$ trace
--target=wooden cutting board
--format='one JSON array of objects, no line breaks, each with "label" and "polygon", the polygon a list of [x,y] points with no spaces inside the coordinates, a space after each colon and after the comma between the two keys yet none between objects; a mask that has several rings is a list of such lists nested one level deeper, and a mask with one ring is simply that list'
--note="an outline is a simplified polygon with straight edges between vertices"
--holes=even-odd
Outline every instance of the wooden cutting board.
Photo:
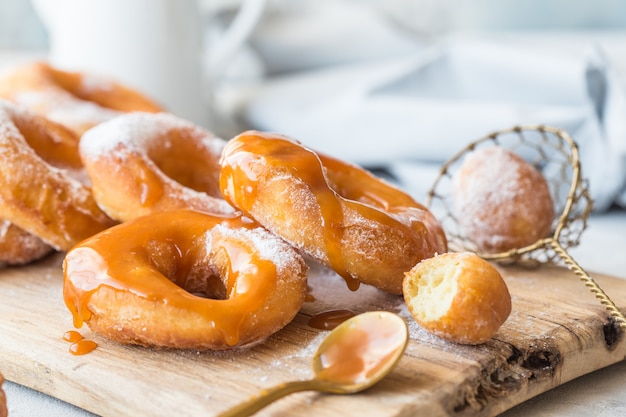
[{"label": "wooden cutting board", "polygon": [[[61,255],[57,254],[36,265],[0,270],[0,370],[7,379],[43,392],[103,416],[212,416],[237,404],[264,389],[285,381],[311,377],[310,359],[325,332],[309,327],[308,320],[312,315],[332,309],[350,309],[356,313],[377,309],[396,312],[406,319],[410,326],[411,341],[397,368],[382,382],[364,393],[346,396],[305,393],[294,394],[271,405],[258,414],[268,416],[450,416],[493,416],[539,394],[579,376],[622,360],[626,357],[626,346],[623,335],[610,326],[603,308],[572,273],[564,269],[549,267],[534,270],[502,269],[513,298],[513,313],[492,341],[477,347],[454,345],[431,336],[414,324],[400,297],[388,295],[367,286],[350,293],[338,277],[322,269],[312,269],[310,283],[315,301],[307,303],[294,321],[283,330],[254,348],[227,352],[161,351],[117,345],[81,328],[82,335],[97,341],[99,347],[88,355],[74,356],[68,353],[68,344],[62,340],[63,333],[72,328],[71,318],[62,301]],[[596,274],[596,279],[620,308],[626,306],[626,281]]]}]

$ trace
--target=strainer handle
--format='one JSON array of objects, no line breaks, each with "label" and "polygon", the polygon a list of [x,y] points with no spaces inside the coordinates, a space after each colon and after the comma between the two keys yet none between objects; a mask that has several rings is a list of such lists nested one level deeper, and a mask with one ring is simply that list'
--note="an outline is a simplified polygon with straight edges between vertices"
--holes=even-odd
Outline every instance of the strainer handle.
[{"label": "strainer handle", "polygon": [[561,245],[557,240],[551,240],[550,245],[566,264],[570,270],[574,272],[584,283],[606,309],[621,329],[626,330],[626,317],[621,312],[610,298],[589,274],[577,263]]}]

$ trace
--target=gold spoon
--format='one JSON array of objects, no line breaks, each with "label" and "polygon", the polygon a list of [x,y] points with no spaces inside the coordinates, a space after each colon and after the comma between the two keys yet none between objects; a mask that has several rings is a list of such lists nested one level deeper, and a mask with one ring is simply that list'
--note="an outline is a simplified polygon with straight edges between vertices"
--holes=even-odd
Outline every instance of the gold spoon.
[{"label": "gold spoon", "polygon": [[350,394],[362,391],[374,385],[382,379],[391,371],[402,356],[408,343],[408,329],[404,320],[396,314],[382,311],[362,313],[347,320],[337,327],[322,341],[315,354],[312,361],[313,378],[309,380],[287,382],[264,391],[259,395],[221,414],[220,417],[237,417],[250,416],[276,400],[292,393],[311,390],[335,394]]}]

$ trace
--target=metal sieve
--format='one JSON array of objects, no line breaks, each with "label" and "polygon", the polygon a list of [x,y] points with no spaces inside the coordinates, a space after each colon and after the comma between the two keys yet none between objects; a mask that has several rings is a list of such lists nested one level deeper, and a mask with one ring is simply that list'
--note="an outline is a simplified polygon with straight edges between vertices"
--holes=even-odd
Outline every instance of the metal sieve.
[{"label": "metal sieve", "polygon": [[[609,297],[595,281],[569,254],[567,250],[578,245],[582,234],[586,227],[592,204],[587,182],[582,176],[578,147],[574,140],[563,130],[541,125],[530,126],[518,126],[492,133],[469,144],[443,165],[439,174],[428,194],[426,203],[429,208],[438,218],[447,234],[451,251],[470,251],[488,260],[503,264],[513,264],[529,266],[536,266],[548,264],[565,264],[575,275],[579,277],[605,308],[618,326],[626,330],[626,319]],[[454,212],[452,197],[452,179],[454,174],[460,167],[465,156],[471,152],[488,146],[500,146],[516,153],[537,169],[547,180],[555,207],[555,217],[552,228],[552,235],[537,241],[533,244],[499,253],[484,253],[478,247],[464,232]]]}]

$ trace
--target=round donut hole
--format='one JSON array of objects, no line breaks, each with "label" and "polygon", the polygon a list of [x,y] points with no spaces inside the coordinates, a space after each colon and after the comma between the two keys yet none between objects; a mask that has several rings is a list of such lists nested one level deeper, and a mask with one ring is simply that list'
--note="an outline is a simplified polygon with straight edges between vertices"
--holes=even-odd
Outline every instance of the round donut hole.
[{"label": "round donut hole", "polygon": [[[147,255],[150,260],[158,271],[184,290],[195,296],[209,299],[220,300],[227,300],[227,290],[221,274],[202,257],[194,257],[198,260],[189,268],[180,268],[181,262],[180,263],[181,255],[177,246],[171,242],[151,240],[146,246]],[[214,273],[206,273],[210,271]]]}]

